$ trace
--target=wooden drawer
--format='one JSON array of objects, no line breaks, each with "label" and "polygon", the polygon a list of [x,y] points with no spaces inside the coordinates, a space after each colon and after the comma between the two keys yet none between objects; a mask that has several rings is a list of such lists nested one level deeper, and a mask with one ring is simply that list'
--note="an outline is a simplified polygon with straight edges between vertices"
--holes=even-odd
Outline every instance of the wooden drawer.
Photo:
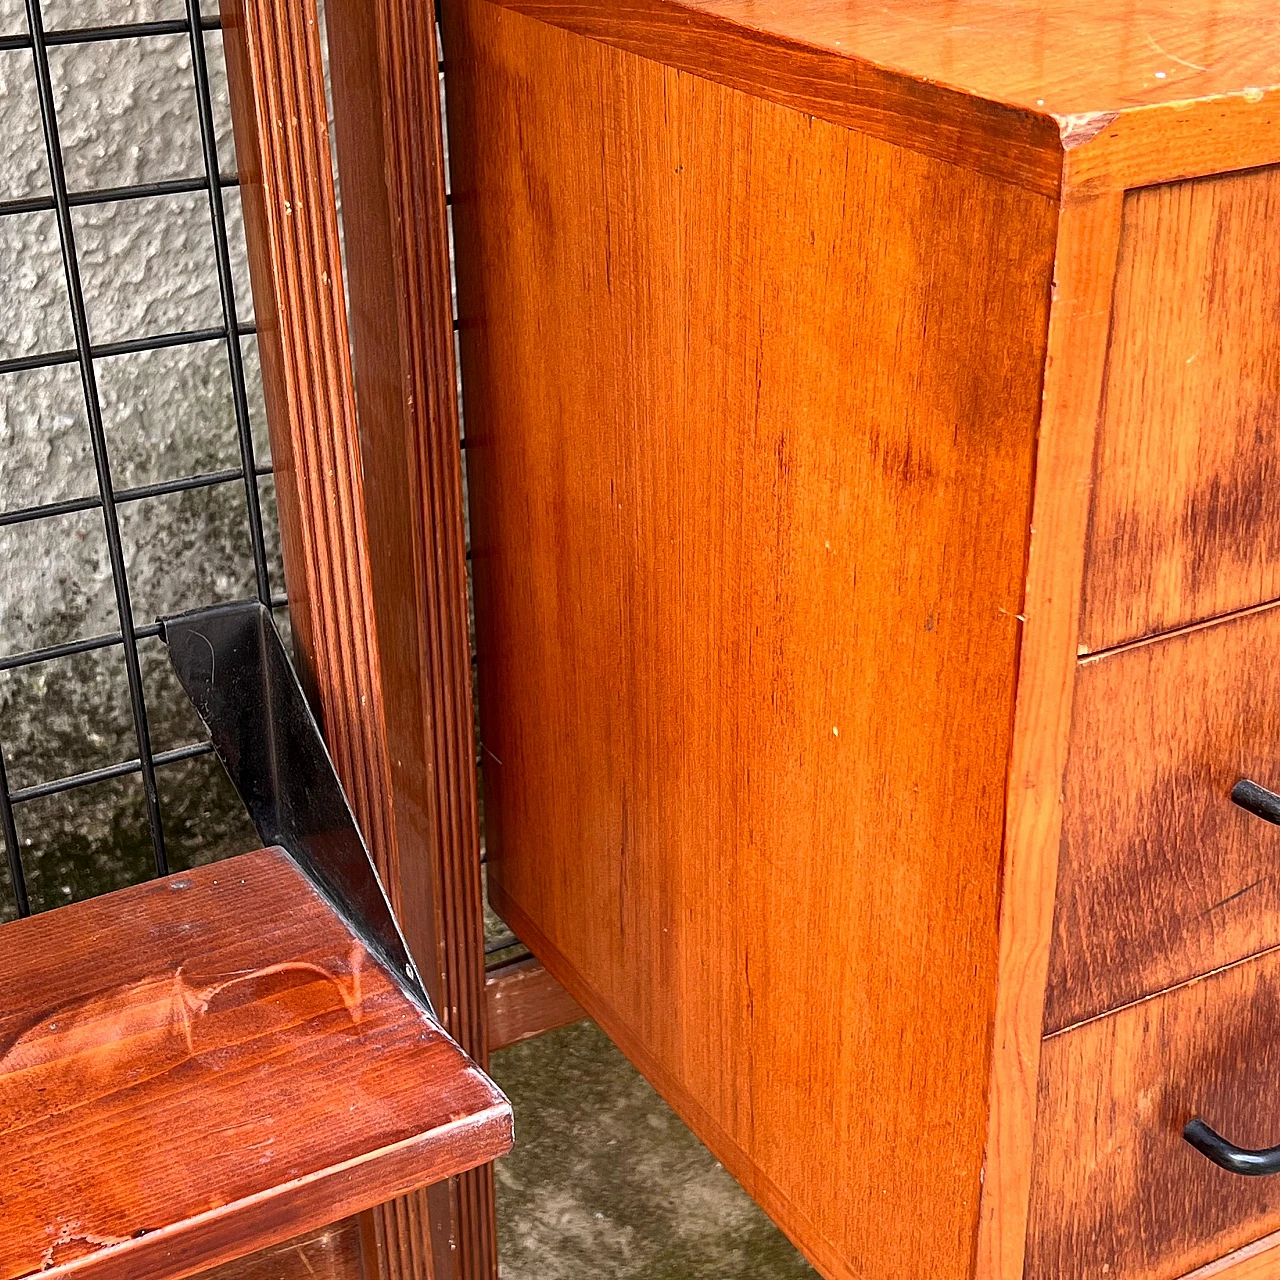
[{"label": "wooden drawer", "polygon": [[1244,776],[1280,791],[1280,608],[1271,607],[1079,664],[1065,787],[1065,809],[1044,1027],[1051,1033],[1280,943],[1280,830],[1231,803],[1230,788]]},{"label": "wooden drawer", "polygon": [[1280,1143],[1280,950],[1271,952],[1045,1040],[1042,1057],[1025,1280],[1171,1280],[1280,1228],[1280,1177],[1243,1177],[1224,1172],[1186,1144],[1181,1135],[1186,1121],[1197,1115],[1236,1144],[1254,1148]]},{"label": "wooden drawer", "polygon": [[1091,652],[1280,597],[1280,197],[1280,168],[1266,169],[1138,189],[1125,200],[1088,541],[1080,643]]}]

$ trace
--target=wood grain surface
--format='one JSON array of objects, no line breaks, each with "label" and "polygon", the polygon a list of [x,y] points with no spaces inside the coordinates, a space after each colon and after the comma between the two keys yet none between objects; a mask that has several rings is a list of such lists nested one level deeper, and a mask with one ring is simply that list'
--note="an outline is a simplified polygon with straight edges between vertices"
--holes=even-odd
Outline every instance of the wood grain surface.
[{"label": "wood grain surface", "polygon": [[573,1023],[587,1016],[584,1010],[537,959],[527,958],[501,966],[489,975],[486,982],[490,1049],[495,1051]]},{"label": "wood grain surface", "polygon": [[912,78],[952,86],[964,92],[1064,117],[1214,97],[1280,84],[1280,13],[1266,0],[1129,0],[1123,5],[1081,7],[1070,0],[968,0],[958,6],[951,0],[900,0],[892,6],[863,5],[844,0],[776,0],[767,10],[748,0],[689,0],[678,7],[715,14],[751,27],[900,70]]},{"label": "wood grain surface", "polygon": [[826,1274],[962,1274],[972,1263],[987,1112],[1005,785],[1056,218],[1053,201],[674,71],[487,4],[460,0],[444,10],[492,894],[503,916]]},{"label": "wood grain surface", "polygon": [[0,1277],[77,1274],[105,1277],[178,1277],[275,1242],[492,1158],[510,1147],[510,1106],[495,1087],[377,965],[281,849],[259,852],[12,923],[0,930],[0,1149],[4,1152]]},{"label": "wood grain surface", "polygon": [[201,1273],[200,1280],[364,1280],[361,1251],[360,1217],[352,1217],[314,1230]]},{"label": "wood grain surface", "polygon": [[1050,319],[1021,642],[1016,713],[1008,776],[997,996],[991,1072],[990,1110],[975,1280],[1022,1280],[1045,995],[1063,811],[1062,779],[1066,765],[1076,673],[1076,640],[1096,424],[1106,359],[1110,298],[1120,231],[1123,197],[1107,193],[1097,197],[1066,196],[1061,212],[1054,269],[1054,300]]},{"label": "wood grain surface", "polygon": [[1251,1149],[1280,1143],[1280,1100],[1274,1087],[1280,1067],[1280,950],[1267,954],[1047,1039],[1043,1050],[1034,1183],[1025,1280],[1172,1280],[1280,1228],[1280,1178],[1243,1178],[1220,1170],[1182,1140],[1185,1121],[1197,1115],[1234,1142]]},{"label": "wood grain surface", "polygon": [[[318,16],[314,0],[278,6],[266,0],[223,0],[224,37],[282,537],[295,654],[334,761],[423,977],[442,1010],[440,899],[436,835],[448,833],[457,808],[437,808],[443,792],[453,806],[451,762],[430,755],[440,740],[421,719],[433,696],[452,702],[458,691],[429,682],[415,664],[432,642],[436,583],[388,575],[384,504],[367,501],[341,255]],[[432,1280],[434,1252],[451,1261],[456,1223],[448,1192],[434,1191],[389,1208],[375,1233],[379,1257],[368,1260],[384,1280]],[[337,71],[369,47],[360,27],[340,47]],[[424,528],[419,539],[399,552],[416,567],[429,550]],[[399,492],[395,517],[412,525],[422,514]],[[415,474],[409,455],[395,464],[402,491]],[[416,590],[408,637],[404,632],[405,611],[400,590]],[[403,414],[387,419],[384,439],[406,426]]]},{"label": "wood grain surface", "polygon": [[1088,549],[1081,644],[1094,651],[1280,597],[1280,167],[1137,190],[1126,201]]},{"label": "wood grain surface", "polygon": [[[330,0],[325,6],[336,145],[342,189],[356,400],[367,507],[371,575],[400,849],[401,911],[416,954],[432,969],[432,992],[445,1027],[482,1067],[487,1061],[483,923],[462,485],[450,267],[434,10],[412,0]],[[433,1250],[436,1276],[483,1280],[497,1275],[492,1171],[484,1167],[465,1175],[460,1184],[433,1190]],[[380,1230],[385,1242],[416,1236],[413,1222],[385,1222]],[[408,1264],[395,1263],[390,1280]]]},{"label": "wood grain surface", "polygon": [[1133,0],[1123,5],[1082,7],[1070,0],[920,0],[888,6],[859,5],[843,0],[784,0],[766,7],[749,0],[631,0],[623,7],[600,0],[501,0],[511,8],[661,62],[895,143],[1051,194],[1058,190],[1064,155],[1077,158],[1076,180],[1095,192],[1276,161],[1280,103],[1280,18],[1266,0]]},{"label": "wood grain surface", "polygon": [[1280,790],[1280,661],[1280,608],[1273,607],[1113,653],[1080,664],[1065,789],[1066,806],[1045,1020],[1051,1032],[1280,943],[1280,830],[1231,803],[1230,788],[1243,777]]},{"label": "wood grain surface", "polygon": [[1273,1280],[1280,1271],[1280,1232],[1273,1233],[1228,1254],[1187,1275],[1183,1280]]}]

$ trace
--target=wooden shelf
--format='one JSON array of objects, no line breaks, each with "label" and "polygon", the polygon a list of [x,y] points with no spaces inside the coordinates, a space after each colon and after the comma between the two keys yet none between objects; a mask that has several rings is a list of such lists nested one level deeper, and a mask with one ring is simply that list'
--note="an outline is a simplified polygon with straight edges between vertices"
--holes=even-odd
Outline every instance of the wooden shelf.
[{"label": "wooden shelf", "polygon": [[497,1088],[395,983],[281,849],[267,849],[3,926],[0,930],[0,1280],[32,1275],[90,1275],[95,1278],[182,1277],[491,1160],[511,1146],[511,1108]]}]

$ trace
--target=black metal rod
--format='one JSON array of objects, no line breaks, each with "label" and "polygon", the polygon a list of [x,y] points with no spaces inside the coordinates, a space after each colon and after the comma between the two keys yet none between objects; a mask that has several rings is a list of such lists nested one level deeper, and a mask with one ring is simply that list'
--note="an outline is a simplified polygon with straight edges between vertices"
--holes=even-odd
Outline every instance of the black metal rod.
[{"label": "black metal rod", "polygon": [[[174,19],[86,28],[76,28],[41,32],[42,43],[47,47],[182,34],[188,29],[185,20]],[[0,38],[0,51],[30,49],[34,40],[31,36],[12,35]],[[206,16],[200,20],[205,30],[220,30],[221,22],[217,16]]]},{"label": "black metal rod", "polygon": [[[65,45],[182,34],[187,30],[187,23],[179,18],[138,23],[58,30],[45,34],[46,45]],[[201,26],[208,31],[221,29],[221,19],[215,15],[201,17]]]},{"label": "black metal rod", "polygon": [[219,165],[199,0],[186,0],[187,19],[197,100],[197,106],[215,250],[215,256],[242,469],[258,600],[269,606],[271,593],[251,425],[229,248],[221,187],[217,183]]},{"label": "black metal rod", "polygon": [[[9,655],[0,659],[0,671],[17,669],[122,644],[124,639],[119,632],[101,635]],[[134,638],[139,639],[159,636],[161,629],[157,623],[134,628]]]},{"label": "black metal rod", "polygon": [[[174,179],[109,188],[94,189],[68,193],[69,205],[79,207],[203,191],[209,186],[207,176]],[[55,206],[51,196],[35,196],[0,201],[0,217],[11,215],[53,211]],[[238,176],[219,175],[218,183],[222,188],[240,185]]]},{"label": "black metal rod", "polygon": [[[140,759],[134,759],[20,789],[9,794],[12,804],[19,804],[114,779],[142,772],[144,762]],[[214,748],[210,742],[202,742],[154,754],[150,759],[155,767],[161,767],[212,753]]]},{"label": "black metal rod", "polygon": [[0,750],[0,826],[3,832],[11,884],[18,916],[23,917],[30,915],[30,909],[21,859],[11,796],[8,789],[7,774],[2,750]]},{"label": "black metal rod", "polygon": [[21,508],[0,513],[0,527],[28,523],[35,520],[51,518],[81,511],[99,508],[101,504],[99,497],[93,496],[73,499],[26,508]]},{"label": "black metal rod", "polygon": [[[159,350],[171,347],[226,339],[225,329],[220,327],[176,332],[121,340],[92,347],[90,354],[94,359]],[[65,364],[76,363],[80,358],[78,350],[71,349],[48,353],[42,353],[0,361],[0,374],[26,371]],[[240,325],[238,332],[243,337],[256,333],[256,325]]]},{"label": "black metal rod", "polygon": [[114,496],[85,303],[81,282],[48,57],[39,0],[25,0],[41,117],[83,391],[93,451],[126,666],[130,697],[157,875],[167,875],[168,867],[165,844],[128,583]]},{"label": "black metal rod", "polygon": [[[171,494],[214,487],[242,480],[244,476],[240,467],[212,473],[206,473],[115,491],[115,500],[117,505]],[[42,519],[87,509],[93,509],[101,506],[99,497],[91,496],[0,513],[0,527]],[[257,475],[271,474],[270,467],[258,467]]]}]

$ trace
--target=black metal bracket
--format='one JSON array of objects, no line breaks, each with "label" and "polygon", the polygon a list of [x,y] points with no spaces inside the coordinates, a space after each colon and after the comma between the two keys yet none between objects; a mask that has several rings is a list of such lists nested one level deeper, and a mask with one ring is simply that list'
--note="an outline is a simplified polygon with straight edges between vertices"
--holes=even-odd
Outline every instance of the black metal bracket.
[{"label": "black metal bracket", "polygon": [[434,1020],[436,1016],[351,810],[316,721],[267,608],[255,601],[216,606],[160,620],[161,633],[178,677],[211,736],[214,747],[265,845],[280,845],[369,950]]}]

